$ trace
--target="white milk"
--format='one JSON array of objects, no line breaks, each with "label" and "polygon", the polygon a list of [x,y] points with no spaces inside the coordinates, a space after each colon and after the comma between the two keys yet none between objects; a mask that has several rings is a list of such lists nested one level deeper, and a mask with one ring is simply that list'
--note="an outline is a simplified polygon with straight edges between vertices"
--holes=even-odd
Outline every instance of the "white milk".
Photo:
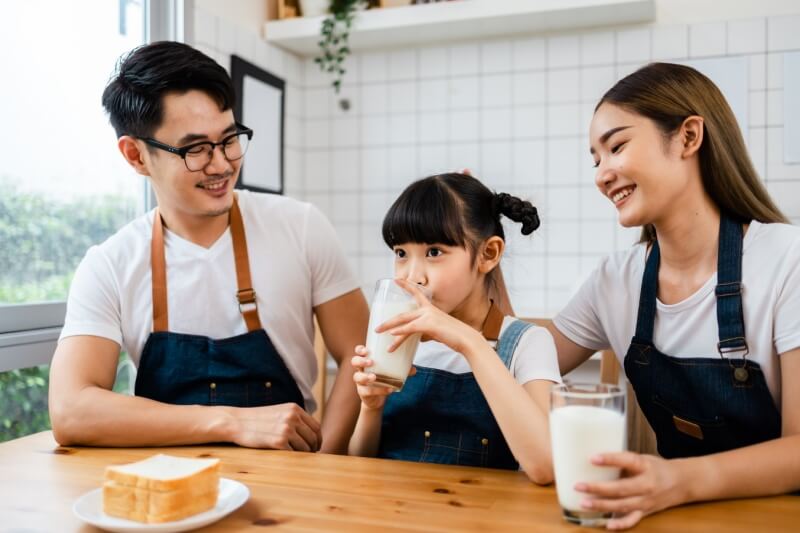
[{"label": "white milk", "polygon": [[375,362],[367,369],[378,376],[377,383],[390,385],[396,388],[401,388],[411,368],[421,335],[417,334],[410,336],[393,352],[386,352],[390,345],[395,341],[396,337],[388,333],[377,334],[374,330],[381,324],[399,314],[417,309],[418,305],[413,301],[400,302],[392,301],[388,302],[376,303],[371,308],[368,334],[365,346],[369,349],[369,357]]},{"label": "white milk", "polygon": [[588,497],[586,493],[580,493],[574,490],[575,483],[612,480],[619,477],[619,469],[592,465],[590,459],[593,455],[610,452],[619,452],[624,450],[626,420],[623,413],[600,407],[576,405],[570,405],[554,409],[550,413],[550,426],[555,478],[558,497],[561,507],[571,511],[586,511],[581,508],[581,501]]}]

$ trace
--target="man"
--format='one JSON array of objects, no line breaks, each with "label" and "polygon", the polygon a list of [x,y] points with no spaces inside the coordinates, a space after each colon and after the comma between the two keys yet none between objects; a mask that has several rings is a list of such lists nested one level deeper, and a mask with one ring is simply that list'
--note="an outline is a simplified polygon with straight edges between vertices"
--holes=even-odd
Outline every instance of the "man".
[{"label": "man", "polygon": [[[251,447],[346,453],[359,408],[348,360],[354,346],[364,341],[369,311],[330,224],[316,208],[289,198],[234,190],[252,131],[234,121],[232,83],[224,69],[202,53],[182,43],[162,42],[139,47],[124,59],[103,94],[103,104],[116,131],[120,153],[139,174],[149,177],[159,208],[136,219],[100,245],[90,248],[77,270],[70,292],[65,323],[52,363],[50,382],[50,413],[55,438],[59,443],[110,446],[173,445],[223,441]],[[339,367],[322,427],[309,414],[315,407],[311,391],[317,369],[313,346],[313,314]],[[112,393],[120,350],[126,350],[138,367],[135,396]]]}]

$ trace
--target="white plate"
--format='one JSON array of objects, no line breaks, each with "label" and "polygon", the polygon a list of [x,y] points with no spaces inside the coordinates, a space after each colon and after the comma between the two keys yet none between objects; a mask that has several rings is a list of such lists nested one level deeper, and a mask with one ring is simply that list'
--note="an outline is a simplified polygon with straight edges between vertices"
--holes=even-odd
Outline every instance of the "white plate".
[{"label": "white plate", "polygon": [[221,477],[219,485],[219,493],[216,505],[213,509],[176,521],[161,523],[147,524],[109,516],[103,512],[102,489],[95,489],[81,496],[73,506],[73,512],[80,519],[99,528],[116,533],[135,533],[176,532],[186,531],[202,527],[218,520],[235,510],[245,503],[249,497],[249,489],[243,484],[237,481]]}]

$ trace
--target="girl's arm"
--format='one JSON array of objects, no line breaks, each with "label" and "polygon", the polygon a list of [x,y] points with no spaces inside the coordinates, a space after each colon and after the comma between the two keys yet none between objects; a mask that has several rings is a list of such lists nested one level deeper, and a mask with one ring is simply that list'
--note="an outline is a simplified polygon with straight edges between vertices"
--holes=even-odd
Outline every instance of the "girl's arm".
[{"label": "girl's arm", "polygon": [[550,387],[552,382],[545,380],[534,380],[520,386],[482,335],[477,336],[467,343],[461,353],[465,356],[514,456],[530,479],[536,484],[550,484],[553,480],[553,472],[548,421]]},{"label": "girl's arm", "polygon": [[387,331],[397,337],[388,350],[393,352],[410,334],[421,333],[426,337],[442,343],[466,357],[512,452],[532,481],[542,484],[552,483],[553,475],[549,441],[548,420],[549,382],[536,380],[523,386],[519,385],[481,333],[463,322],[445,313],[431,304],[414,285],[401,280],[399,284],[416,297],[419,309],[398,315],[378,327],[376,331],[380,333]]},{"label": "girl's arm", "polygon": [[348,455],[367,457],[375,457],[378,451],[380,439],[383,407],[371,408],[362,403],[360,412],[355,429],[351,438],[348,449]]},{"label": "girl's arm", "polygon": [[584,484],[577,489],[595,495],[598,499],[585,502],[587,510],[610,511],[623,515],[608,522],[609,529],[623,529],[631,527],[645,516],[676,505],[696,501],[775,495],[800,489],[800,387],[795,386],[800,374],[800,347],[780,355],[782,382],[782,437],[731,451],[693,458],[667,460],[652,456],[632,453],[604,454],[596,458],[595,464],[621,467],[625,478],[615,481],[602,483]]},{"label": "girl's arm", "polygon": [[353,379],[356,385],[356,390],[361,400],[360,413],[348,447],[348,455],[372,457],[376,456],[379,448],[383,410],[386,396],[392,392],[390,388],[370,385],[375,381],[375,374],[369,372],[368,367],[372,365],[372,360],[368,358],[368,350],[363,346],[357,346],[355,350],[357,355],[352,358],[351,362],[356,371],[353,375]]}]

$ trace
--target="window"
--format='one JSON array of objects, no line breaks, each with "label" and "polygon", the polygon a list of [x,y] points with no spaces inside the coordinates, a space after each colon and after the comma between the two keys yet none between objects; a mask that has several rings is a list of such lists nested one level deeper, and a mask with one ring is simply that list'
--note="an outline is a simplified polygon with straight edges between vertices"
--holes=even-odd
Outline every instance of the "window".
[{"label": "window", "polygon": [[147,0],[86,0],[79,2],[32,0],[12,0],[0,6],[0,44],[5,51],[0,57],[3,83],[0,87],[0,116],[4,117],[0,135],[3,156],[0,163],[0,373],[0,441],[48,428],[47,407],[47,365],[63,320],[64,304],[72,274],[88,248],[102,241],[145,209],[145,180],[130,169],[117,150],[114,133],[101,106],[101,94],[120,55],[145,41]]}]

